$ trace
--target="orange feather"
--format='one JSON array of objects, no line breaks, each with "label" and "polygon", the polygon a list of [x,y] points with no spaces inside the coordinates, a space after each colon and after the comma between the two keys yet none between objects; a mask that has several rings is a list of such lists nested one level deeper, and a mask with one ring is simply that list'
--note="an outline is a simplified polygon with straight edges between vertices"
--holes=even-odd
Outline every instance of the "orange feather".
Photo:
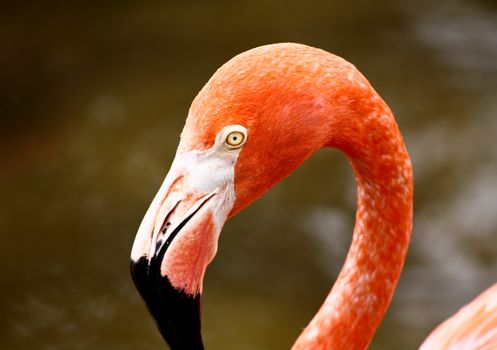
[{"label": "orange feather", "polygon": [[[325,51],[303,45],[287,43],[259,47],[236,56],[217,71],[196,97],[190,109],[177,154],[204,151],[212,147],[219,132],[228,125],[237,125],[248,129],[247,139],[234,166],[234,203],[225,214],[231,217],[250,204],[292,171],[320,147],[333,147],[342,151],[348,156],[356,177],[358,201],[355,227],[351,246],[344,265],[334,286],[318,312],[296,341],[293,350],[355,349],[360,350],[367,348],[389,305],[403,266],[412,231],[413,195],[413,182],[411,162],[392,112],[365,78],[354,66],[342,59]],[[497,349],[497,283],[437,328],[423,344],[420,350]],[[177,287],[184,279],[199,283],[206,265],[212,257],[201,252],[202,246],[192,239],[187,244],[180,243],[191,236],[176,239],[176,246],[182,245],[182,249],[168,253],[165,259],[169,278]],[[210,215],[206,230],[191,230],[192,235],[209,238],[214,226]],[[192,250],[204,264],[193,270],[189,263]],[[138,253],[147,245],[147,240],[138,241]],[[182,272],[175,283],[173,267]],[[215,244],[211,242],[210,251],[215,252]],[[149,226],[145,219],[144,230]]]}]

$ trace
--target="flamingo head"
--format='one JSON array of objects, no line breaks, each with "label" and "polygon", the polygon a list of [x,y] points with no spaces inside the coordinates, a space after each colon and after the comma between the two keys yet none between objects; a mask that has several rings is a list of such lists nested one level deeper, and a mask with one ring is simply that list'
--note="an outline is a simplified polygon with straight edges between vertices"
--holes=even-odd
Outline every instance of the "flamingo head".
[{"label": "flamingo head", "polygon": [[[190,108],[177,153],[169,172],[145,216],[137,234],[131,256],[132,276],[160,331],[172,349],[203,349],[200,331],[200,299],[205,269],[215,255],[220,232],[226,220],[247,206],[293,170],[317,149],[330,142],[330,129],[334,126],[328,115],[331,108],[342,109],[338,98],[334,98],[332,91],[338,92],[346,83],[336,77],[344,75],[341,71],[356,72],[350,64],[324,51],[297,44],[279,44],[260,47],[236,56],[217,71],[196,97]],[[334,89],[325,88],[324,84],[334,84]]]}]

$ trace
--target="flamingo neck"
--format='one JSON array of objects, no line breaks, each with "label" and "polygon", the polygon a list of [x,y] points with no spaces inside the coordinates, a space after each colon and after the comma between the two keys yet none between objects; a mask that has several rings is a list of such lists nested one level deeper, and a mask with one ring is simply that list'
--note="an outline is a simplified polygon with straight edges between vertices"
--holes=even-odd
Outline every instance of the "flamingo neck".
[{"label": "flamingo neck", "polygon": [[412,228],[412,171],[410,161],[397,125],[388,107],[380,99],[379,106],[365,116],[361,113],[342,118],[333,128],[341,132],[340,137],[333,137],[329,145],[341,149],[349,156],[356,177],[358,201],[355,226],[351,246],[344,265],[334,286],[319,311],[297,340],[293,349],[365,349],[370,342],[384,315],[393,295],[404,262]]}]

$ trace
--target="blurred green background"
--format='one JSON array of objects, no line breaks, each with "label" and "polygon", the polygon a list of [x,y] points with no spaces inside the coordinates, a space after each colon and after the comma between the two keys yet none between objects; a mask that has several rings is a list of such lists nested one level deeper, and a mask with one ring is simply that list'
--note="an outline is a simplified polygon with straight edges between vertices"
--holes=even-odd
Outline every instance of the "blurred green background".
[{"label": "blurred green background", "polygon": [[[360,69],[394,110],[413,160],[415,173],[415,217],[413,238],[406,266],[389,312],[370,349],[415,349],[437,324],[497,279],[497,6],[495,1],[444,0],[318,1],[243,1],[169,1],[140,3],[128,1],[4,2],[0,6],[0,233],[0,349],[161,349],[165,347],[131,281],[128,266],[130,249],[139,223],[170,165],[191,100],[219,65],[238,53],[261,44],[289,41],[320,47],[348,59]],[[318,308],[336,278],[350,242],[355,208],[354,181],[345,157],[335,151],[323,150],[251,207],[228,222],[221,237],[218,255],[208,270],[204,287],[203,331],[207,349],[287,349]]]}]

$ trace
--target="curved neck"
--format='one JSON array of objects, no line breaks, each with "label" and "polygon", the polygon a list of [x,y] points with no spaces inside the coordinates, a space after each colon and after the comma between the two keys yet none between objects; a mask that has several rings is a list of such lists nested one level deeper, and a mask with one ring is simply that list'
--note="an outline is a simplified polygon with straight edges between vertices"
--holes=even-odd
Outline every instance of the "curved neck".
[{"label": "curved neck", "polygon": [[341,149],[348,155],[356,177],[358,201],[355,227],[352,242],[344,265],[334,286],[319,311],[297,340],[293,349],[365,349],[370,342],[386,311],[392,297],[404,262],[412,228],[412,195],[413,189],[411,164],[401,136],[391,112],[381,99],[377,98],[376,108],[371,109],[369,104],[367,114],[362,113],[366,109],[358,110],[335,123],[332,129],[341,131],[339,136],[334,135],[328,145]]}]

